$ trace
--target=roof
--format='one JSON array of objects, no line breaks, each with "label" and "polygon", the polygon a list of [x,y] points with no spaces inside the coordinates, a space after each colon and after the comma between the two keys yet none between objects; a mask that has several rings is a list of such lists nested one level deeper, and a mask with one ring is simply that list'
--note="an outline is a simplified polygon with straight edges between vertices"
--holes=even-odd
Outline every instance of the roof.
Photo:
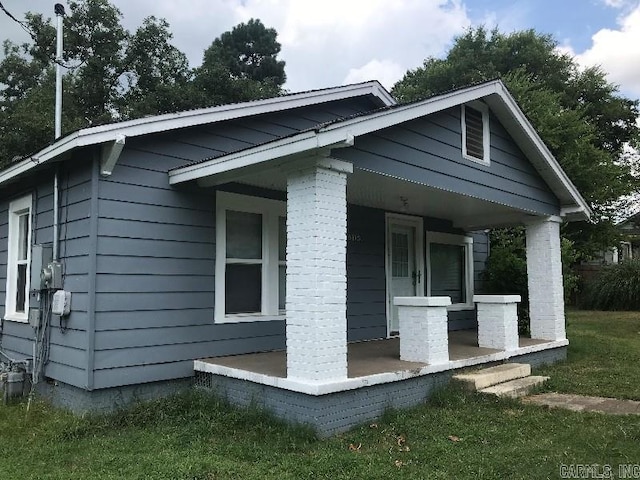
[{"label": "roof", "polygon": [[175,169],[169,172],[170,184],[176,184],[198,179],[292,155],[300,155],[314,151],[352,145],[354,138],[472,101],[481,99],[485,101],[560,201],[562,215],[586,218],[591,216],[591,209],[548,149],[503,83],[499,79],[459,89],[408,104],[388,106],[379,110],[337,120],[260,145]]},{"label": "roof", "polygon": [[158,133],[182,128],[236,119],[240,118],[355,97],[369,94],[377,98],[382,106],[391,106],[397,103],[377,80],[350,85],[295,93],[272,98],[153,116],[82,129],[66,135],[33,155],[8,165],[0,172],[0,185],[38,166],[61,158],[75,149],[91,145],[114,143],[123,143],[123,138]]}]

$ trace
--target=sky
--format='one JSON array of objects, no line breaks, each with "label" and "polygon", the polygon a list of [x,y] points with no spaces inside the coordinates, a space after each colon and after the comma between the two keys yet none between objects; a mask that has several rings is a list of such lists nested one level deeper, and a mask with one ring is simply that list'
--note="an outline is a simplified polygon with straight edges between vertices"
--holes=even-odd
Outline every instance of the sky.
[{"label": "sky", "polygon": [[[152,15],[168,20],[174,35],[174,44],[187,55],[192,68],[201,64],[203,51],[220,34],[251,18],[259,18],[266,26],[276,28],[282,48],[280,58],[286,61],[287,90],[294,92],[377,79],[389,89],[409,70],[421,66],[425,57],[444,57],[455,37],[476,26],[496,27],[504,33],[531,28],[555,36],[562,51],[574,55],[581,67],[600,65],[613,83],[619,85],[621,93],[631,98],[640,98],[640,0],[181,0],[110,0],[122,11],[124,27],[134,32],[145,17]],[[40,12],[53,18],[53,0],[0,0],[7,10],[22,20],[26,11]],[[23,42],[28,38],[19,26],[0,11],[0,38]]]}]

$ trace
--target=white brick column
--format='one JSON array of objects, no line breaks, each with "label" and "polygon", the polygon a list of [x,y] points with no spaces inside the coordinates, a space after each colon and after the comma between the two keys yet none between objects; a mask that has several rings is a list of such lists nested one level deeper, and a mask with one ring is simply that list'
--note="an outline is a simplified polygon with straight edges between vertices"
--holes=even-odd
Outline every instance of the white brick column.
[{"label": "white brick column", "polygon": [[506,351],[510,351],[519,349],[517,304],[521,301],[521,295],[474,295],[473,300],[476,304],[477,308],[478,334],[478,346]]},{"label": "white brick column", "polygon": [[535,339],[556,340],[562,340],[566,339],[565,325],[563,287],[560,238],[560,225],[561,219],[557,217],[550,217],[545,219],[527,224],[526,233],[527,266],[531,336]]},{"label": "white brick column", "polygon": [[395,297],[393,301],[398,308],[399,331],[400,341],[400,359],[406,361],[419,362],[431,364],[441,364],[449,362],[448,340],[448,325],[447,306],[451,305],[451,297]]},{"label": "white brick column", "polygon": [[310,382],[322,382],[347,378],[346,268],[346,196],[347,174],[353,171],[352,164],[329,158],[323,158],[311,165],[288,173],[287,186],[287,232],[286,321],[287,377]]}]

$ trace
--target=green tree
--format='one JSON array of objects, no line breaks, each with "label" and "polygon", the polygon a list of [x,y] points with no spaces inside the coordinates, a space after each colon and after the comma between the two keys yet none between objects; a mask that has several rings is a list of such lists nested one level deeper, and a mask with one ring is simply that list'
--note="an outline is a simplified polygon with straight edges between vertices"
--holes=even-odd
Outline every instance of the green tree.
[{"label": "green tree", "polygon": [[282,93],[282,87],[286,80],[285,63],[277,58],[282,46],[277,42],[277,33],[275,29],[265,27],[260,20],[251,19],[246,23],[241,23],[219,37],[205,50],[202,66],[195,71],[195,86],[200,95],[199,101],[204,104],[218,104],[228,100],[239,101],[276,96]]},{"label": "green tree", "polygon": [[408,102],[463,86],[496,78],[502,79],[542,138],[594,211],[594,222],[575,222],[564,227],[564,235],[571,240],[582,255],[586,256],[603,247],[615,243],[615,231],[612,227],[612,221],[623,197],[640,191],[637,156],[625,155],[625,145],[638,146],[640,131],[636,122],[639,112],[638,101],[627,99],[619,93],[617,87],[606,80],[605,73],[599,68],[580,69],[572,56],[560,53],[553,37],[530,30],[504,34],[496,30],[489,32],[481,27],[469,31],[457,39],[445,59],[427,58],[422,67],[409,72],[394,86],[393,93],[400,101]]},{"label": "green tree", "polygon": [[[276,59],[280,48],[274,29],[267,28],[258,20],[252,20],[224,33],[207,49],[203,66],[195,71],[190,69],[186,56],[173,45],[169,24],[163,19],[148,16],[133,34],[122,27],[122,13],[107,0],[68,0],[68,14],[64,19],[64,66],[63,134],[83,127],[144,116],[279,95],[285,79],[284,62]],[[55,29],[50,19],[38,14],[26,13],[24,25],[32,32],[32,41],[21,45],[4,41],[5,56],[0,65],[0,167],[13,159],[31,153],[54,140]]]}]

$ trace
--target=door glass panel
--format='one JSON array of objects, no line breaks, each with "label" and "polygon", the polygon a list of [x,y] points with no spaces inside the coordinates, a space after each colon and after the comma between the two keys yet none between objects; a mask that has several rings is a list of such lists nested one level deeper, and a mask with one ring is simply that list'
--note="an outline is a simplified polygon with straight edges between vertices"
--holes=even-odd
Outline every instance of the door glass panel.
[{"label": "door glass panel", "polygon": [[226,212],[226,258],[245,259],[262,259],[262,214],[233,211],[230,210]]},{"label": "door glass panel", "polygon": [[229,314],[261,312],[261,290],[262,266],[259,264],[226,264],[225,287],[225,313]]},{"label": "door glass panel", "polygon": [[466,302],[465,279],[465,247],[460,245],[455,245],[431,243],[429,248],[430,252],[430,260],[431,296],[450,296],[453,304]]},{"label": "door glass panel", "polygon": [[392,234],[392,277],[409,277],[409,243],[407,234],[394,232]]}]

